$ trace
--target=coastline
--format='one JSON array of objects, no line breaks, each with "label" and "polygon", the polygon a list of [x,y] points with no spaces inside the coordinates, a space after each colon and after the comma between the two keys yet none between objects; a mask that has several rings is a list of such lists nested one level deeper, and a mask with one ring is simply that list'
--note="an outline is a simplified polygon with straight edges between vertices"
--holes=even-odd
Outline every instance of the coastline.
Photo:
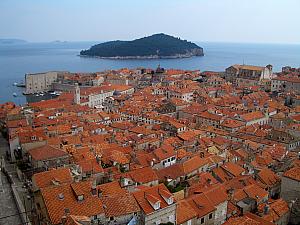
[{"label": "coastline", "polygon": [[149,59],[177,59],[184,58],[199,57],[203,57],[204,55],[205,54],[200,55],[190,54],[182,54],[171,56],[160,56],[156,55],[144,56],[123,56],[105,57],[97,56],[83,55],[79,54],[76,56],[87,58],[96,58],[103,59],[120,60],[128,60],[135,59],[133,60],[142,59],[140,60]]}]

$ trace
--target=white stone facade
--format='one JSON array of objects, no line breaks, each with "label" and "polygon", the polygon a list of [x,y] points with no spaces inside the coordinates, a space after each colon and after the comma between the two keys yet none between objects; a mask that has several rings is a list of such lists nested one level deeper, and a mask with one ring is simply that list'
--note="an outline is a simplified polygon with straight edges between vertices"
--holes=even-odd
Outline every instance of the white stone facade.
[{"label": "white stone facade", "polygon": [[54,71],[50,71],[50,72],[41,73],[31,74],[26,74],[25,77],[25,82],[26,88],[25,93],[28,94],[32,94],[51,90],[52,86],[52,83],[57,80],[58,72]]}]

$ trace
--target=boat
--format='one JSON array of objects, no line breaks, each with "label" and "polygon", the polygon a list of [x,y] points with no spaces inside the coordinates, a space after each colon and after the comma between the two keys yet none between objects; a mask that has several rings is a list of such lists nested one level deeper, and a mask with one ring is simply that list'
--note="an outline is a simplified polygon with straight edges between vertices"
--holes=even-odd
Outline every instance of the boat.
[{"label": "boat", "polygon": [[14,92],[13,95],[15,97],[19,96],[17,94],[17,93]]},{"label": "boat", "polygon": [[14,81],[13,86],[22,87],[26,87],[25,83],[21,82],[19,83],[15,82]]},{"label": "boat", "polygon": [[19,87],[25,87],[27,86],[23,83],[17,83],[16,86]]}]

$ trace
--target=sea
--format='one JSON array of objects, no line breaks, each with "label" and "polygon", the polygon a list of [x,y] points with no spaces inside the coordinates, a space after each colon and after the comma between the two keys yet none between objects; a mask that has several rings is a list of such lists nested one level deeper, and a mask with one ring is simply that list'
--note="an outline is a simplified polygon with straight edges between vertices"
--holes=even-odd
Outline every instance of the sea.
[{"label": "sea", "polygon": [[[273,65],[274,71],[281,71],[282,67],[288,65],[294,67],[300,67],[300,45],[286,44],[264,44],[230,43],[196,42],[199,46],[203,47],[205,56],[179,59],[158,59],[118,60],[81,57],[79,57],[80,50],[87,49],[98,42],[52,42],[50,43],[34,43],[12,44],[0,45],[0,103],[12,101],[19,105],[26,103],[26,98],[22,94],[24,89],[12,85],[16,82],[24,82],[25,73],[33,73],[49,71],[94,72],[111,69],[144,67],[149,68],[155,68],[159,65],[164,68],[188,69],[193,70],[198,69],[202,71],[223,71],[232,64],[244,64],[264,66],[269,64]],[[13,96],[14,92],[17,96]]]}]

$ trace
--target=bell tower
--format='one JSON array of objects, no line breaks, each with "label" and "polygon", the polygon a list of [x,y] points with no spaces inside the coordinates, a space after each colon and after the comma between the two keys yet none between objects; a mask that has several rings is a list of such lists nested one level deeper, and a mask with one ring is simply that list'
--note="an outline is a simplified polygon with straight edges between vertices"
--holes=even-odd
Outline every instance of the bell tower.
[{"label": "bell tower", "polygon": [[78,83],[75,84],[75,89],[74,100],[75,104],[80,104],[80,89]]}]

